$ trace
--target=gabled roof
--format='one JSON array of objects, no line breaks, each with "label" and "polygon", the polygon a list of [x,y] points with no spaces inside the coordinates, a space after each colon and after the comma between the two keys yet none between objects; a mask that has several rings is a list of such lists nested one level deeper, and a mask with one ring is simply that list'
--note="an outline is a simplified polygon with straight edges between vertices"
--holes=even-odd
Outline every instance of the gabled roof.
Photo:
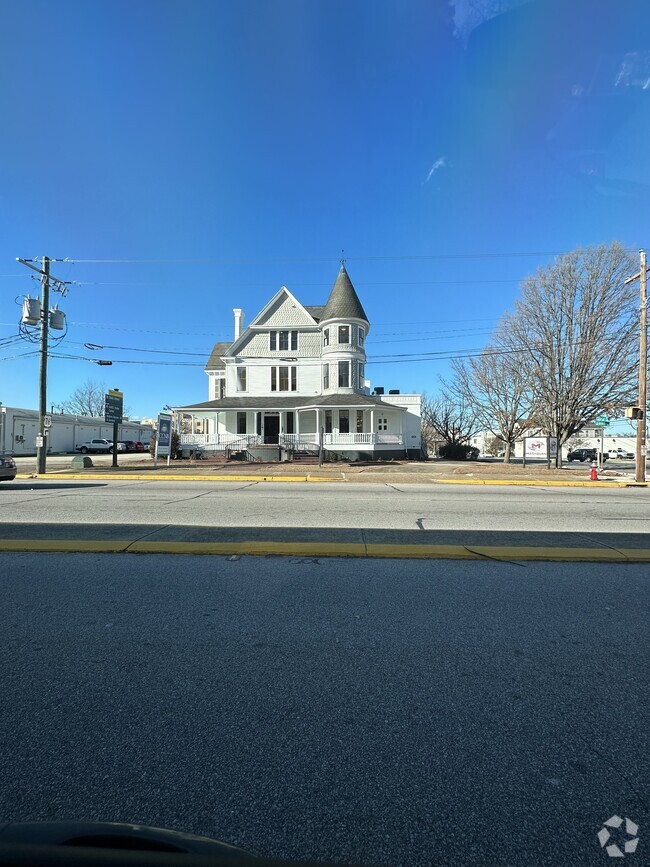
[{"label": "gabled roof", "polygon": [[322,316],[322,320],[355,318],[363,320],[368,323],[369,321],[353,286],[344,265],[342,265],[331,292]]},{"label": "gabled roof", "polygon": [[292,304],[304,313],[306,318],[314,319],[309,310],[303,306],[294,295],[288,290],[286,286],[282,286],[259,313],[254,318],[249,324],[249,328],[261,325],[272,309],[283,296],[293,303]]},{"label": "gabled roof", "polygon": [[213,370],[221,370],[225,369],[225,364],[222,360],[222,357],[231,344],[226,342],[216,342],[214,346],[205,368],[206,371]]}]

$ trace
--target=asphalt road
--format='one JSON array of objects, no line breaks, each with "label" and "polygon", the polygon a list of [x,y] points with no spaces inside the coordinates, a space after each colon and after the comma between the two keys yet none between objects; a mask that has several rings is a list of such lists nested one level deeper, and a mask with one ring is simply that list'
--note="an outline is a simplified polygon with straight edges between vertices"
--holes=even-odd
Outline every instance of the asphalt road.
[{"label": "asphalt road", "polygon": [[569,488],[490,486],[256,482],[70,481],[41,479],[4,483],[0,489],[0,550],[4,539],[116,540],[127,544],[137,542],[213,542],[261,540],[294,543],[425,545],[542,546],[595,548],[605,557],[613,549],[650,551],[650,494],[646,488]]},{"label": "asphalt road", "polygon": [[325,559],[3,554],[0,659],[3,693],[0,705],[0,820],[101,819],[153,824],[214,836],[274,856],[387,865],[590,865],[611,863],[595,837],[603,822],[616,812],[640,824],[640,846],[631,863],[647,864],[649,767],[647,566]]}]

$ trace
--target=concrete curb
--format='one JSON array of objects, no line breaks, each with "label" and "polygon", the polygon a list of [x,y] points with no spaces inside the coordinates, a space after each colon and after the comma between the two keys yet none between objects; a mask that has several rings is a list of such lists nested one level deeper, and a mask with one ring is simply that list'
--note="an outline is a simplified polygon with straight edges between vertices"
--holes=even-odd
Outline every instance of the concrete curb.
[{"label": "concrete curb", "polygon": [[[341,473],[340,477],[303,475],[289,476],[225,475],[189,475],[161,474],[157,475],[141,474],[109,473],[96,474],[92,473],[50,473],[41,475],[35,474],[18,474],[15,478],[24,480],[35,479],[55,479],[79,481],[100,481],[195,482],[280,482],[287,483],[300,482],[317,483],[322,482],[373,483],[377,483],[377,478],[371,481],[367,478],[350,478]],[[648,483],[639,483],[623,479],[607,481],[576,480],[490,479],[471,479],[439,478],[427,480],[426,484],[477,485],[551,487],[585,487],[589,488],[602,487],[616,488],[635,487],[647,487]],[[415,478],[412,482],[400,479],[398,484],[417,484],[419,479]],[[392,479],[387,474],[379,483],[390,484]]]},{"label": "concrete curb", "polygon": [[13,539],[0,541],[0,552],[51,553],[107,553],[266,556],[352,557],[410,559],[445,559],[519,561],[650,563],[650,548],[629,549],[556,547],[461,545],[301,542],[260,541],[220,542],[146,541],[110,540],[52,540]]}]

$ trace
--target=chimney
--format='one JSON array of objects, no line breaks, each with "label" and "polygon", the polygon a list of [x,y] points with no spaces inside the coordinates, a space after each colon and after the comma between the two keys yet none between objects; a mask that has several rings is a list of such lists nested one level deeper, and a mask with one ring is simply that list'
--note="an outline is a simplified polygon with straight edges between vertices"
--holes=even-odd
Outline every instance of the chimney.
[{"label": "chimney", "polygon": [[243,310],[238,308],[233,309],[235,326],[234,331],[234,341],[238,340],[241,335],[244,317]]}]

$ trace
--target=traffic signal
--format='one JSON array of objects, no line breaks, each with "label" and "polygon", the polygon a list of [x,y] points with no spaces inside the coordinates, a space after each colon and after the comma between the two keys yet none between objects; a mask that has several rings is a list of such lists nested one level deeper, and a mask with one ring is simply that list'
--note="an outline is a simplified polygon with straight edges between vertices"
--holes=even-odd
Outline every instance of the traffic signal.
[{"label": "traffic signal", "polygon": [[627,418],[640,420],[644,418],[644,411],[638,406],[630,406],[625,409],[625,415]]}]

